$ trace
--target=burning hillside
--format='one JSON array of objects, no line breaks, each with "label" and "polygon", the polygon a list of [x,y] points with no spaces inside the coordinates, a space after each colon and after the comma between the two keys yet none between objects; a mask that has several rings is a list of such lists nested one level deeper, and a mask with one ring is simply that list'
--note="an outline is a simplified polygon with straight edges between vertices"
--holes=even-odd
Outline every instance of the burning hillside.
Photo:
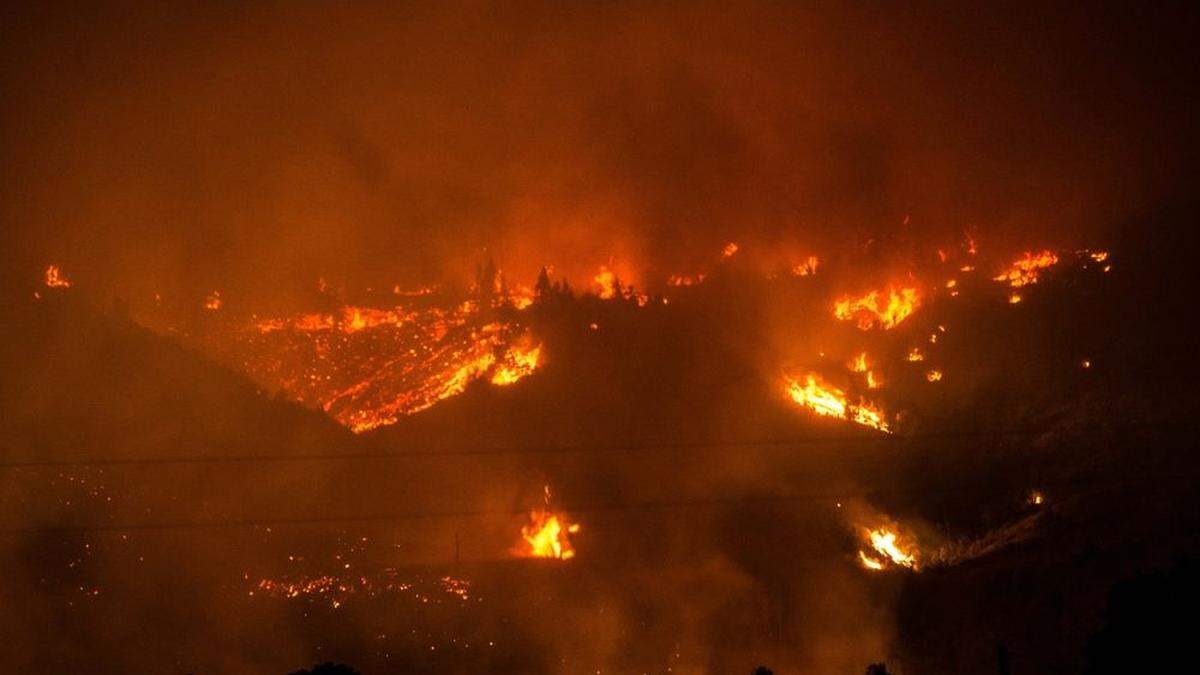
[{"label": "burning hillside", "polygon": [[1183,614],[1197,603],[1200,502],[1193,304],[1199,227],[1196,9],[1181,3],[1021,4],[575,3],[95,3],[83,8],[53,1],[7,5],[0,26],[0,327],[0,606],[0,663],[13,672],[285,673],[329,661],[366,673],[886,673],[1185,672],[1193,660]]}]

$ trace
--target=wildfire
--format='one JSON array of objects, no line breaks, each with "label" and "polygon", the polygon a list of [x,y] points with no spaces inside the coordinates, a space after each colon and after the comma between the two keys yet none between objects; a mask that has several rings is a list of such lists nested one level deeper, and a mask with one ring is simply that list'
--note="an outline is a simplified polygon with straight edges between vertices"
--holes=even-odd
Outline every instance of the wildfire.
[{"label": "wildfire", "polygon": [[930,369],[926,374],[926,378],[928,382],[937,382],[941,380],[944,374],[939,370],[935,369]]},{"label": "wildfire", "polygon": [[1027,252],[1012,264],[1009,269],[994,278],[993,280],[1008,283],[1013,289],[1037,283],[1041,271],[1054,265],[1059,261],[1058,255],[1049,250],[1044,250],[1038,253]]},{"label": "wildfire", "polygon": [[873,405],[863,401],[857,405],[849,404],[844,393],[839,389],[821,381],[815,373],[805,375],[803,383],[793,378],[786,378],[788,396],[793,402],[814,412],[819,415],[842,418],[886,433],[890,432],[884,413]]},{"label": "wildfire", "polygon": [[706,276],[703,273],[694,275],[675,274],[670,276],[667,281],[668,285],[678,287],[700,285]]},{"label": "wildfire", "polygon": [[866,352],[862,352],[853,359],[847,366],[852,372],[865,374],[866,383],[869,389],[876,389],[882,386],[882,382],[871,369],[868,361]]},{"label": "wildfire", "polygon": [[284,391],[296,401],[323,410],[352,431],[363,432],[393,423],[465,391],[475,381],[482,380],[496,386],[510,385],[537,370],[545,356],[541,344],[516,322],[501,319],[494,309],[469,300],[450,307],[425,294],[406,299],[388,309],[348,305],[329,313],[314,313],[259,320],[239,334],[236,345],[216,344],[216,349],[267,387]]},{"label": "wildfire", "polygon": [[568,535],[578,533],[582,527],[577,523],[570,523],[564,515],[560,517],[550,509],[550,487],[545,485],[544,490],[545,507],[531,511],[529,524],[521,528],[521,535],[527,547],[517,553],[530,557],[550,558],[568,561],[576,555]]},{"label": "wildfire", "polygon": [[891,564],[917,570],[917,559],[915,551],[911,553],[904,551],[897,542],[898,534],[885,527],[872,530],[864,529],[865,536],[875,555],[869,554],[861,549],[858,553],[860,561],[867,569],[880,570],[884,568],[885,564]]},{"label": "wildfire", "polygon": [[906,356],[906,360],[910,362],[919,362],[924,360],[924,356],[921,351],[917,347],[913,347]]},{"label": "wildfire", "polygon": [[599,271],[593,280],[597,288],[597,295],[602,299],[611,299],[617,296],[617,279],[615,273],[606,266],[602,265]]},{"label": "wildfire", "polygon": [[815,275],[818,269],[819,263],[818,257],[814,255],[810,255],[802,263],[795,265],[792,269],[792,273],[797,276],[806,276]]},{"label": "wildfire", "polygon": [[847,409],[846,399],[843,392],[831,386],[820,384],[816,375],[811,373],[805,376],[805,382],[803,386],[798,380],[788,379],[788,394],[795,403],[807,408],[820,415],[845,418]]},{"label": "wildfire", "polygon": [[878,327],[885,329],[892,329],[910,316],[920,306],[916,288],[904,288],[900,289],[890,288],[885,295],[880,291],[872,291],[858,298],[846,297],[836,302],[834,306],[834,317],[843,321],[854,319],[860,329],[867,330]]},{"label": "wildfire", "polygon": [[46,269],[44,274],[45,286],[52,288],[69,288],[73,284],[63,274],[58,265],[49,265]]},{"label": "wildfire", "polygon": [[534,372],[539,365],[541,353],[541,344],[532,345],[530,340],[526,339],[523,344],[517,344],[510,347],[501,359],[493,373],[490,382],[495,385],[504,386],[512,384]]}]

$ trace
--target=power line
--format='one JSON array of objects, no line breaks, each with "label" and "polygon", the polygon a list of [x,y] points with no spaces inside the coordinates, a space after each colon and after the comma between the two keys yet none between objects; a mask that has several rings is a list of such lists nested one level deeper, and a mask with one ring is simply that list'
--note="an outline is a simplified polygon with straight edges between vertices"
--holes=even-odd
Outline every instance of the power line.
[{"label": "power line", "polygon": [[[474,509],[435,511],[412,511],[369,514],[354,516],[311,516],[288,518],[257,519],[183,520],[154,523],[100,524],[80,526],[0,528],[0,536],[44,534],[103,534],[137,532],[200,530],[321,525],[343,525],[398,522],[416,520],[435,520],[525,516],[530,508],[504,510]],[[778,495],[687,498],[637,502],[582,505],[561,509],[564,513],[573,514],[637,511],[679,510],[738,505],[769,505],[816,501],[838,501],[856,497],[899,496],[918,494],[943,494],[994,486],[994,479],[988,479],[939,487],[919,487],[861,491],[825,491]],[[1065,480],[1037,483],[1040,488],[1080,485],[1094,486],[1098,484],[1092,477],[1078,477]],[[1124,486],[1170,477],[1181,478],[1179,473],[1127,476],[1119,483]]]},{"label": "power line", "polygon": [[[111,457],[23,460],[0,462],[0,469],[95,466],[190,464],[232,464],[421,459],[459,457],[627,453],[648,450],[682,450],[732,448],[783,448],[821,444],[836,445],[880,444],[1032,436],[1050,432],[1050,427],[1000,430],[947,432],[908,435],[880,434],[869,436],[815,436],[779,439],[645,442],[592,445],[499,446],[476,448],[455,448],[412,450],[403,452],[381,451],[302,453],[267,455],[233,455],[166,457]],[[1103,435],[1111,433],[1116,429],[1096,428],[1072,431],[1074,435]],[[1123,431],[1141,427],[1120,427]]]}]

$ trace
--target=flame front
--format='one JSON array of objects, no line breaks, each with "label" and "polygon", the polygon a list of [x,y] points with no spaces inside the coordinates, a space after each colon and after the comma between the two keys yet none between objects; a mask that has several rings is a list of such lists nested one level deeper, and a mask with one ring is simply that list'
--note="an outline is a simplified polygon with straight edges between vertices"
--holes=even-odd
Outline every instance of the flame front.
[{"label": "flame front", "polygon": [[846,418],[847,407],[844,393],[833,387],[819,383],[817,376],[811,373],[806,375],[804,385],[793,379],[788,380],[788,393],[793,402],[807,408],[820,415]]},{"label": "flame front", "polygon": [[1037,283],[1041,271],[1055,265],[1059,260],[1058,256],[1050,250],[1044,250],[1038,253],[1027,252],[1002,273],[994,278],[995,281],[1005,282],[1014,289]]},{"label": "flame front", "polygon": [[793,402],[814,412],[819,415],[842,418],[863,426],[890,433],[890,429],[883,411],[870,403],[863,401],[856,405],[848,403],[845,393],[839,389],[822,381],[816,373],[807,373],[802,384],[800,380],[792,378],[786,378],[788,396]]},{"label": "flame front", "polygon": [[503,386],[512,384],[532,373],[536,370],[540,362],[541,346],[529,344],[530,340],[525,340],[523,344],[516,344],[509,348],[498,364],[490,380],[492,384]]},{"label": "flame front", "polygon": [[917,569],[917,559],[915,551],[911,553],[904,550],[897,543],[898,535],[893,531],[885,527],[872,530],[865,530],[867,540],[876,555],[872,555],[860,550],[859,555],[860,561],[867,569],[880,570],[887,564],[891,564],[912,569]]},{"label": "flame front", "polygon": [[919,305],[918,291],[914,288],[904,288],[900,289],[890,288],[886,293],[886,301],[882,291],[872,291],[861,297],[845,297],[834,303],[834,315],[839,321],[855,320],[858,327],[864,331],[877,327],[885,329],[892,329],[914,313]]}]

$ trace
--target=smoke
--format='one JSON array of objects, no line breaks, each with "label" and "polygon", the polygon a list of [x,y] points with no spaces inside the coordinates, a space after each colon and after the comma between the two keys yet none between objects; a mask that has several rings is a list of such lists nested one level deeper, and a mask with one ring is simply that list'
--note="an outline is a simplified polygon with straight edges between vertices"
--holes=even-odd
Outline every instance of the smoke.
[{"label": "smoke", "polygon": [[[915,268],[937,246],[960,249],[966,234],[990,249],[1100,246],[1133,217],[1185,185],[1195,145],[1185,44],[1195,23],[1166,9],[970,8],[935,3],[901,8],[796,7],[784,4],[382,4],[250,6],[187,2],[5,8],[0,27],[0,240],[5,241],[4,296],[20,339],[2,341],[6,458],[242,456],[245,464],[121,467],[94,474],[43,466],[3,484],[14,540],[2,564],[23,591],[5,588],[5,660],[48,671],[99,654],[130,670],[155,670],[165,663],[225,672],[255,672],[335,658],[427,671],[464,662],[481,671],[555,672],[659,666],[681,672],[738,672],[759,663],[813,673],[851,672],[888,655],[895,577],[865,577],[849,558],[858,542],[831,495],[904,485],[933,470],[913,456],[895,476],[837,437],[819,448],[732,444],[680,453],[671,443],[813,435],[832,428],[800,420],[781,395],[780,366],[812,364],[830,343],[900,362],[875,335],[843,339],[823,322],[832,294],[879,289]],[[634,319],[625,307],[573,300],[559,315],[530,313],[548,358],[539,374],[506,391],[474,387],[403,425],[361,438],[267,393],[189,350],[135,328],[121,310],[163,306],[184,326],[215,289],[232,315],[311,309],[317,279],[348,289],[465,285],[489,257],[514,281],[529,284],[544,265],[583,288],[601,264],[642,288],[676,273],[708,273],[704,294]],[[996,395],[995,382],[1048,342],[1035,319],[1014,331],[974,306],[955,327],[973,347],[947,346],[948,373],[975,368],[981,380],[908,396],[907,404],[941,403],[942,423]],[[259,579],[336,573],[355,580],[462,574],[482,600],[426,603],[392,591],[334,613],[324,597],[293,602],[250,595]],[[585,525],[570,567],[506,567],[526,510],[537,505],[547,483]],[[593,446],[604,452],[332,462],[253,463],[275,454]],[[769,295],[755,278],[820,253],[824,272],[810,284]],[[204,523],[313,518],[379,514],[360,528],[311,523],[213,533]],[[60,264],[80,301],[28,299],[47,263]],[[79,534],[76,530],[130,522],[177,522],[185,533]],[[967,560],[1027,535],[1017,526],[946,553]],[[812,499],[762,504],[756,498],[800,491]],[[431,511],[480,517],[388,518]],[[1059,391],[1020,401],[1027,413]],[[740,244],[736,257],[717,263],[727,242]]]},{"label": "smoke", "polygon": [[302,4],[281,8],[129,3],[83,13],[64,7],[8,9],[4,58],[4,219],[26,273],[53,258],[95,287],[134,301],[157,292],[189,300],[219,287],[255,306],[281,303],[322,276],[340,283],[383,286],[463,279],[487,255],[524,281],[547,263],[581,280],[610,260],[633,282],[647,269],[688,271],[733,239],[760,249],[789,245],[852,250],[869,239],[937,233],[955,239],[968,230],[989,241],[1036,236],[1069,244],[1095,235],[1167,188],[1191,141],[1176,134],[1182,83],[1143,40],[1173,16],[1094,15],[1058,8],[977,11],[955,6],[898,9],[802,8],[777,5],[575,6],[461,4],[437,8],[363,4],[351,9]]}]

